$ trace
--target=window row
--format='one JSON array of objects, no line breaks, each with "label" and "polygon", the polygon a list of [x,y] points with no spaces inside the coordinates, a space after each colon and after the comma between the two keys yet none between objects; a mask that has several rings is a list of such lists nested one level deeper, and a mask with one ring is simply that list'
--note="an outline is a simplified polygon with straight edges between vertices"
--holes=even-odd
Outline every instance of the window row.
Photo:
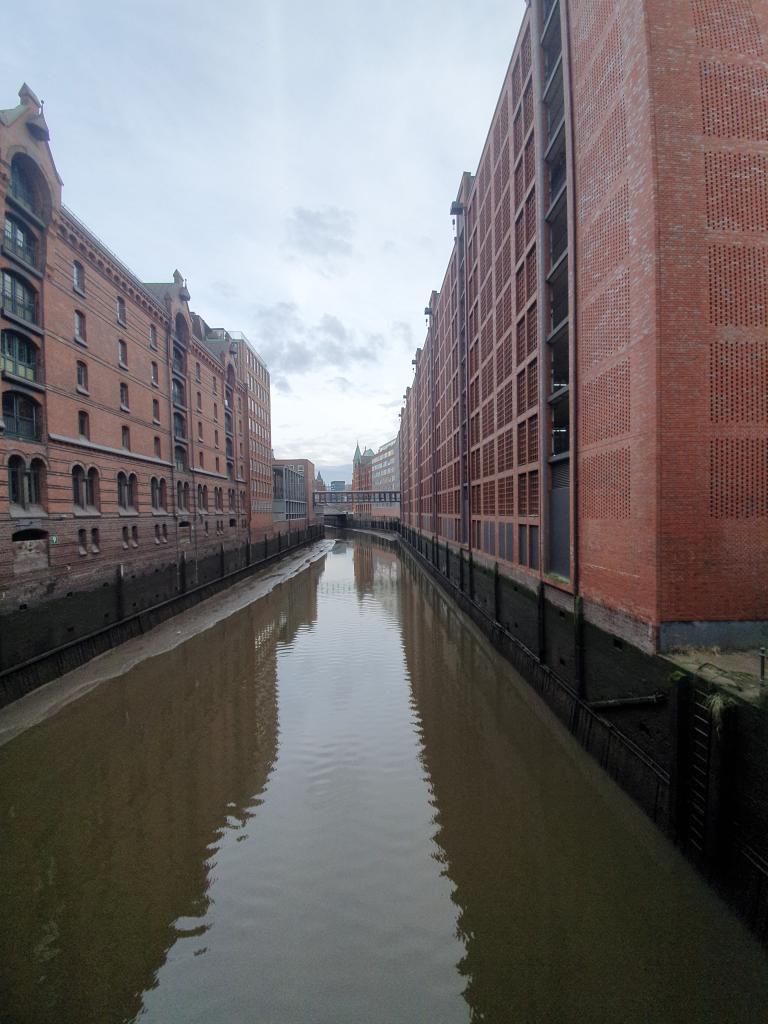
[{"label": "window row", "polygon": [[[86,278],[84,265],[78,261],[72,261],[72,282],[73,290],[84,297],[86,293]],[[120,295],[115,298],[116,308],[116,320],[122,327],[127,325],[126,302]],[[149,346],[157,349],[157,327],[150,323],[148,332]],[[83,321],[80,336],[85,338]],[[80,316],[84,318],[82,312]]]}]

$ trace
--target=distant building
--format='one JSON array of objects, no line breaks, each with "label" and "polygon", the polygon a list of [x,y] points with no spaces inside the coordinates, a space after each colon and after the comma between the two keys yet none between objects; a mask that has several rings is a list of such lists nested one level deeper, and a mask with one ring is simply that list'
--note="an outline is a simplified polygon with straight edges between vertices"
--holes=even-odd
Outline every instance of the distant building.
[{"label": "distant building", "polygon": [[276,523],[285,520],[305,519],[310,520],[314,517],[312,498],[315,480],[314,463],[305,459],[282,460],[277,459],[273,461],[273,516]]},{"label": "distant building", "polygon": [[[374,456],[373,450],[367,447],[362,453],[358,441],[353,459],[353,468],[352,491],[370,491],[372,487],[372,464]],[[372,510],[371,502],[355,502],[353,506],[353,513],[366,517],[370,517]]]},{"label": "distant building", "polygon": [[320,472],[319,471],[314,483],[314,490],[318,492],[326,492],[327,488],[325,483]]},{"label": "distant building", "polygon": [[[372,481],[372,489],[374,493],[400,491],[400,470],[399,435],[382,445],[372,459],[371,473]],[[372,513],[373,518],[399,518],[400,510],[399,501],[391,502],[374,499]]]},{"label": "distant building", "polygon": [[330,486],[330,490],[338,492],[345,490],[347,486],[344,480],[337,480],[335,481],[331,481]]},{"label": "distant building", "polygon": [[381,446],[372,459],[372,486],[374,490],[399,490],[400,484],[399,445],[399,436]]}]

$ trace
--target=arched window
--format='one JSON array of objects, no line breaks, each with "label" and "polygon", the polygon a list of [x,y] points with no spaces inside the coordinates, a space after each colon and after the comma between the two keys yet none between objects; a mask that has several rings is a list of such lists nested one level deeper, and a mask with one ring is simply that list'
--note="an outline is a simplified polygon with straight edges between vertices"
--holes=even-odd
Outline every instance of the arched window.
[{"label": "arched window", "polygon": [[184,415],[178,412],[174,412],[173,418],[174,426],[174,436],[178,439],[185,440],[187,436],[186,429],[186,419]]},{"label": "arched window", "polygon": [[8,463],[9,489],[9,504],[25,509],[36,506],[42,506],[42,489],[45,471],[45,466],[41,459],[33,459],[28,467],[22,458],[18,456],[12,456]]},{"label": "arched window", "polygon": [[25,472],[25,464],[23,459],[18,456],[12,456],[8,462],[9,492],[9,500],[11,504],[23,507],[24,503],[23,496],[23,484]]},{"label": "arched window", "polygon": [[37,377],[37,348],[29,339],[13,331],[3,331],[0,349],[0,366],[4,371],[22,379],[30,381],[35,381]]},{"label": "arched window", "polygon": [[219,511],[223,511],[223,488],[217,488],[217,508]]},{"label": "arched window", "polygon": [[182,313],[176,313],[175,322],[175,335],[179,342],[186,346],[188,344],[189,336],[189,329],[185,318]]},{"label": "arched window", "polygon": [[37,267],[37,240],[35,236],[23,222],[10,215],[6,215],[4,234],[4,248],[12,253],[19,259],[33,267]]},{"label": "arched window", "polygon": [[226,442],[226,455],[228,459],[233,459],[234,455],[233,448],[233,443],[231,439],[227,437]]},{"label": "arched window", "polygon": [[206,511],[208,511],[209,505],[208,490],[207,485],[203,485],[203,506]]},{"label": "arched window", "polygon": [[119,472],[117,477],[118,507],[123,510],[128,510],[128,479],[125,473]]},{"label": "arched window", "polygon": [[181,407],[185,407],[184,388],[181,382],[175,379],[172,381],[172,398],[174,404]]},{"label": "arched window", "polygon": [[86,488],[85,492],[86,506],[94,509],[98,509],[100,504],[99,485],[99,477],[97,468],[93,467],[88,470],[86,481]]},{"label": "arched window", "polygon": [[150,482],[151,492],[151,507],[156,510],[159,509],[159,487],[157,478],[152,477]]},{"label": "arched window", "polygon": [[190,487],[188,482],[185,482],[183,489],[183,506],[185,510],[189,510],[190,506]]},{"label": "arched window", "polygon": [[228,410],[225,413],[225,429],[228,434],[231,434],[233,431],[233,419],[231,414]]},{"label": "arched window", "polygon": [[161,478],[159,481],[159,505],[161,509],[166,510],[167,508],[167,487],[165,478]]},{"label": "arched window", "polygon": [[37,402],[25,395],[14,391],[5,391],[2,397],[2,413],[5,424],[5,436],[35,441],[40,439],[40,408]]},{"label": "arched window", "polygon": [[198,511],[202,510],[203,506],[203,494],[202,485],[198,483],[197,492],[197,505]]},{"label": "arched window", "polygon": [[74,290],[82,294],[85,294],[85,271],[83,266],[79,261],[74,261],[72,265],[73,273],[73,286]]},{"label": "arched window", "polygon": [[78,435],[85,438],[90,438],[89,421],[89,416],[86,411],[80,410],[78,413]]},{"label": "arched window", "polygon": [[72,496],[74,506],[83,510],[86,505],[85,482],[86,478],[84,469],[80,465],[73,467],[71,474],[72,480]]},{"label": "arched window", "polygon": [[116,299],[116,312],[117,322],[122,325],[126,325],[126,307],[125,300],[119,296]]},{"label": "arched window", "polygon": [[35,189],[30,175],[20,159],[14,158],[12,163],[10,195],[18,202],[36,214],[40,212],[40,207]]},{"label": "arched window", "polygon": [[128,479],[128,506],[130,509],[135,511],[138,507],[138,482],[135,474],[131,474]]},{"label": "arched window", "polygon": [[235,492],[233,489],[229,489],[228,496],[228,506],[229,510],[233,510],[235,507]]},{"label": "arched window", "polygon": [[183,376],[186,375],[186,363],[184,351],[180,346],[174,344],[172,354],[172,366],[173,372],[177,373]]},{"label": "arched window", "polygon": [[177,445],[174,449],[174,461],[176,470],[182,472],[187,470],[187,456],[186,449],[182,446]]},{"label": "arched window", "polygon": [[183,490],[182,483],[178,481],[177,486],[177,509],[185,509]]},{"label": "arched window", "polygon": [[3,271],[3,307],[14,315],[31,323],[37,323],[37,298],[35,290],[22,278],[11,272]]}]

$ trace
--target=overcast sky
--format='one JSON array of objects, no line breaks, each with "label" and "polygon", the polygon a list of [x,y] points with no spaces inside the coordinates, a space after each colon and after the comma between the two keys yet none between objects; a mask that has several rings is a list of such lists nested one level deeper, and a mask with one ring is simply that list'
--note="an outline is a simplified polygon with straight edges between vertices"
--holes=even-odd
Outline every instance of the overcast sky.
[{"label": "overcast sky", "polygon": [[277,457],[308,457],[327,471],[349,465],[356,441],[375,448],[396,434],[403,392],[412,378],[412,353],[424,338],[424,304],[442,279],[453,236],[448,212],[463,170],[475,170],[522,16],[524,0],[250,0],[207,2],[106,2],[42,0],[26,30],[14,32],[0,68],[0,107],[13,107],[23,80],[44,100],[54,158],[64,183],[64,202],[145,281],[169,280],[176,266],[187,277],[193,308],[211,325],[244,331],[267,361],[272,375],[273,443]]}]

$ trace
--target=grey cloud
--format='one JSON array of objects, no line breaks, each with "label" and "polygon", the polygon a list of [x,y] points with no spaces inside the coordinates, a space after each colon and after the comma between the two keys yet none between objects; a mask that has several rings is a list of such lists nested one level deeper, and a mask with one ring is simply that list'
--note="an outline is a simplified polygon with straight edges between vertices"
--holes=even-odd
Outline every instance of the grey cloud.
[{"label": "grey cloud", "polygon": [[409,324],[405,321],[395,321],[392,325],[392,333],[396,340],[400,342],[406,350],[411,351],[414,347],[413,333]]},{"label": "grey cloud", "polygon": [[402,404],[402,399],[399,398],[391,401],[379,403],[380,407],[385,409],[389,409],[393,408],[398,407]]},{"label": "grey cloud", "polygon": [[332,386],[345,393],[352,389],[353,385],[351,381],[345,377],[341,376],[337,376],[327,381],[327,383]]},{"label": "grey cloud", "polygon": [[303,374],[325,366],[340,370],[362,364],[370,364],[377,361],[377,347],[359,339],[356,334],[333,315],[325,313],[315,325],[305,321],[295,303],[280,302],[270,306],[258,306],[254,311],[256,326],[255,337],[259,339],[257,344],[273,374]]},{"label": "grey cloud", "polygon": [[286,223],[285,249],[290,257],[305,263],[326,277],[341,272],[354,252],[353,241],[355,218],[351,211],[332,206],[314,210],[304,207],[294,207]]},{"label": "grey cloud", "polygon": [[284,394],[290,394],[292,390],[290,384],[285,377],[278,376],[271,379],[276,390]]}]

